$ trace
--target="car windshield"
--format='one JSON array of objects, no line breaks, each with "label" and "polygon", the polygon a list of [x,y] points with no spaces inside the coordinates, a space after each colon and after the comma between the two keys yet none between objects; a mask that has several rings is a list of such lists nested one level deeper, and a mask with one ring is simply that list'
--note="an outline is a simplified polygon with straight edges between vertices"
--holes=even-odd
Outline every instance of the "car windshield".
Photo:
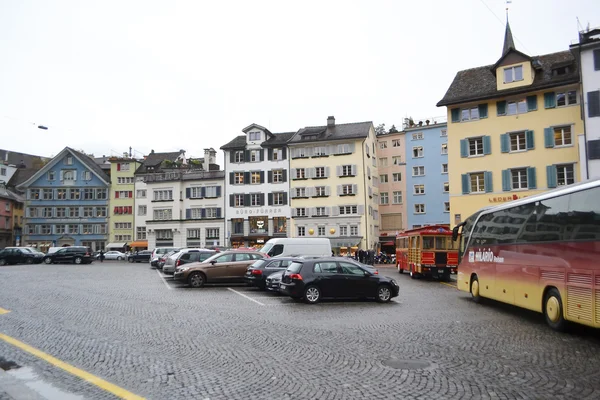
[{"label": "car windshield", "polygon": [[300,272],[301,268],[302,268],[303,264],[299,262],[292,262],[288,267],[286,271],[292,273],[296,273]]}]

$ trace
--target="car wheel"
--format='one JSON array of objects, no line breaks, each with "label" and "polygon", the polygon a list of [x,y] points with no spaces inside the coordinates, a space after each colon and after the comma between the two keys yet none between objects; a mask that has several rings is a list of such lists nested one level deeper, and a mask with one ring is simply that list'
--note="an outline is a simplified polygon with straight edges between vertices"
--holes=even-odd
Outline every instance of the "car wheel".
[{"label": "car wheel", "polygon": [[479,303],[482,301],[482,297],[480,295],[480,291],[478,279],[477,275],[474,275],[471,281],[470,290],[471,295],[472,299],[475,303]]},{"label": "car wheel", "polygon": [[51,258],[45,258],[44,261],[44,263],[49,264],[53,263],[52,262]]},{"label": "car wheel", "polygon": [[26,260],[26,264],[33,264],[33,259],[29,258]]},{"label": "car wheel", "polygon": [[205,279],[204,275],[200,272],[194,272],[188,277],[188,281],[189,285],[193,288],[199,288],[203,287],[205,283]]},{"label": "car wheel", "polygon": [[74,263],[76,264],[80,264],[82,263],[82,259],[81,257],[77,257],[74,259]]},{"label": "car wheel", "polygon": [[377,301],[381,303],[385,303],[390,301],[392,296],[392,292],[390,286],[388,285],[381,285],[378,287],[377,294],[377,298],[376,296]]},{"label": "car wheel", "polygon": [[128,261],[129,263],[133,263],[134,262],[133,258],[129,258]]},{"label": "car wheel", "polygon": [[5,259],[0,259],[0,266],[3,266],[7,264]]},{"label": "car wheel", "polygon": [[553,329],[561,332],[565,330],[566,326],[566,321],[563,316],[563,310],[561,297],[559,291],[555,288],[549,289],[544,298],[544,314],[547,324]]},{"label": "car wheel", "polygon": [[305,290],[304,293],[304,298],[307,303],[311,304],[315,304],[319,302],[320,300],[320,292],[319,288],[313,285],[309,285]]},{"label": "car wheel", "polygon": [[122,259],[122,257],[118,256],[117,259],[119,261],[123,260]]}]

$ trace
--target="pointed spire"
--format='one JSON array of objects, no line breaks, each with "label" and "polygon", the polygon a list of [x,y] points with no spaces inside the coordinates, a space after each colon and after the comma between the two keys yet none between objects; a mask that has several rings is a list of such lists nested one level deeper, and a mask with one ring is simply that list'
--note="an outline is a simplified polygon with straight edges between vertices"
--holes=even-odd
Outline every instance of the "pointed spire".
[{"label": "pointed spire", "polygon": [[511,30],[508,19],[508,10],[507,13],[507,18],[503,49],[502,56],[506,55],[511,49],[516,49],[513,38]]}]

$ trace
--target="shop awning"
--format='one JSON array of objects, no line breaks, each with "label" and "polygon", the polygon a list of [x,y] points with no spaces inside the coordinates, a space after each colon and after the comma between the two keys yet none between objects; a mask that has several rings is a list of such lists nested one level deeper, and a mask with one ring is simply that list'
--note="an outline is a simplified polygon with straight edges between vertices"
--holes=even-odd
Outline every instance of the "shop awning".
[{"label": "shop awning", "polygon": [[121,243],[110,243],[105,247],[108,248],[123,248],[125,247],[127,243],[125,242]]},{"label": "shop awning", "polygon": [[132,248],[137,247],[148,247],[148,241],[135,241],[130,243],[129,242],[129,246]]},{"label": "shop awning", "polygon": [[332,249],[333,248],[350,247],[354,247],[359,245],[361,240],[359,237],[359,239],[353,238],[347,238],[345,239],[330,239]]},{"label": "shop awning", "polygon": [[383,246],[393,246],[396,244],[392,241],[387,241],[385,242],[381,242],[379,243]]}]

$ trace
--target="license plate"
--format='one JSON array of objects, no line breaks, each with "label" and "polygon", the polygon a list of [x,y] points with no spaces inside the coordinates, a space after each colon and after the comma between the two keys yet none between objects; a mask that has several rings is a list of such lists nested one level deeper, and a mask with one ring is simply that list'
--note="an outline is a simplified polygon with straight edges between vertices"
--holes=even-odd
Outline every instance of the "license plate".
[{"label": "license plate", "polygon": [[445,271],[445,269],[441,268],[439,269],[438,270],[438,274],[443,274]]}]

